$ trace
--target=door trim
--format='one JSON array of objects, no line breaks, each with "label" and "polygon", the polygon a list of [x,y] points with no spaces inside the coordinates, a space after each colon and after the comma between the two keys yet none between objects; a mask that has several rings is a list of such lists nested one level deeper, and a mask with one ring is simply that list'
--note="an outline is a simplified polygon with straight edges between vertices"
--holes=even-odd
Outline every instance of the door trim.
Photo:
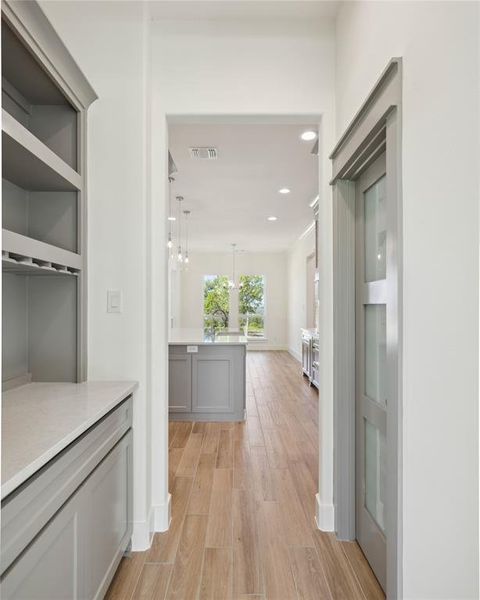
[{"label": "door trim", "polygon": [[392,407],[387,418],[388,440],[388,471],[395,474],[387,492],[388,512],[386,521],[387,535],[387,598],[402,598],[402,391],[401,387],[402,307],[402,271],[401,142],[401,59],[395,57],[389,63],[368,97],[335,147],[331,155],[333,170],[333,246],[334,366],[334,483],[335,529],[338,539],[349,540],[355,539],[355,181],[382,153],[386,152],[387,194],[395,208],[388,216],[387,269],[392,275],[387,292],[387,313],[388,335],[387,340],[388,398]]}]

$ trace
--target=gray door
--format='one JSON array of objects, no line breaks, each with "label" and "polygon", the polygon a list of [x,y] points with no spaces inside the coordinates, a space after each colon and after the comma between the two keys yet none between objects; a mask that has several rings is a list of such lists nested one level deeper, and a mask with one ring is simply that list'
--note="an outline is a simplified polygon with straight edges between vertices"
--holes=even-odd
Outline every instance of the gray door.
[{"label": "gray door", "polygon": [[387,330],[387,223],[386,164],[384,153],[358,178],[356,186],[356,537],[365,555],[383,588],[386,589],[386,532],[387,438],[387,357],[386,352]]}]

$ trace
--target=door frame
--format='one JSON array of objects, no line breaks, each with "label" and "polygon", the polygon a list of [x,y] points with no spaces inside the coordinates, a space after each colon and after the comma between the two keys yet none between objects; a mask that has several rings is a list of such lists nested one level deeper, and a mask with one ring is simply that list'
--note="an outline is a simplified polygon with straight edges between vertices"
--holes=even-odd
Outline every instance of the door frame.
[{"label": "door frame", "polygon": [[338,539],[355,540],[355,187],[355,181],[382,153],[386,152],[387,196],[396,208],[387,216],[387,271],[390,275],[387,285],[387,357],[389,410],[387,416],[387,472],[393,474],[388,483],[386,497],[389,509],[386,520],[387,540],[387,597],[391,600],[402,597],[402,381],[401,373],[402,325],[402,220],[401,161],[401,120],[402,78],[401,59],[395,57],[390,62],[330,155],[333,168],[333,283],[334,421],[334,485],[335,529]]}]

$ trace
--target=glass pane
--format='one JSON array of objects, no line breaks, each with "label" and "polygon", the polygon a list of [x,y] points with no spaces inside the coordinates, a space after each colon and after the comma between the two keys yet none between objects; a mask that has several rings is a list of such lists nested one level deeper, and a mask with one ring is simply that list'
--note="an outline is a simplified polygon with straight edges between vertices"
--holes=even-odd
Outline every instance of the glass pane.
[{"label": "glass pane", "polygon": [[241,275],[239,281],[239,319],[240,329],[249,337],[263,338],[265,335],[264,323],[265,309],[264,295],[265,291],[265,283],[263,275]]},{"label": "glass pane", "polygon": [[227,276],[205,275],[204,278],[204,329],[207,331],[221,331],[227,329],[229,320],[229,285]]},{"label": "glass pane", "polygon": [[365,306],[365,394],[373,400],[383,405],[386,404],[386,308],[385,304],[372,304]]},{"label": "glass pane", "polygon": [[386,278],[386,177],[384,176],[379,180],[364,193],[365,246],[365,278],[366,282],[380,280]]},{"label": "glass pane", "polygon": [[368,421],[364,419],[365,427],[365,504],[366,508],[383,532],[385,531],[385,497],[386,475],[386,441],[385,437],[380,430]]}]

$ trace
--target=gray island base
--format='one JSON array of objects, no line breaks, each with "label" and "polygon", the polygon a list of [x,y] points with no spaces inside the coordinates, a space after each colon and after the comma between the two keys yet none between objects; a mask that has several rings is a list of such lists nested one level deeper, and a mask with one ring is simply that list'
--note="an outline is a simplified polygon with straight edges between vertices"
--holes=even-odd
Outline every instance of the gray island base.
[{"label": "gray island base", "polygon": [[169,341],[169,415],[171,420],[202,421],[241,421],[245,420],[246,395],[246,352],[247,340],[244,336],[219,334],[213,337],[205,336],[202,330],[173,330]]}]

